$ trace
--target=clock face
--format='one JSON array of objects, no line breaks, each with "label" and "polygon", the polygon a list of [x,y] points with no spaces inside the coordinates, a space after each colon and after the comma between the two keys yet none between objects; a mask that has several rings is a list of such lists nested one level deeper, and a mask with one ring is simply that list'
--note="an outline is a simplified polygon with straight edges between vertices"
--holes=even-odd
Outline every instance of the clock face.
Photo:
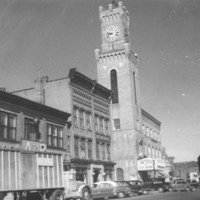
[{"label": "clock face", "polygon": [[111,26],[109,26],[105,31],[105,37],[109,42],[113,42],[114,41],[119,37],[120,33],[120,31],[118,27],[113,25]]}]

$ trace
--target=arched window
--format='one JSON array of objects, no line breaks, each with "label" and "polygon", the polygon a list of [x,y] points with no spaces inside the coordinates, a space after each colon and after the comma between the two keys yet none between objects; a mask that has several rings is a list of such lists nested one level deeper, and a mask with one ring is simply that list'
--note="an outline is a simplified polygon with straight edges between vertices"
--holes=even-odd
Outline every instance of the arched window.
[{"label": "arched window", "polygon": [[135,101],[135,105],[137,105],[137,97],[136,84],[136,75],[134,71],[133,73],[133,79],[134,89]]},{"label": "arched window", "polygon": [[117,71],[114,69],[112,69],[110,73],[111,81],[112,98],[112,102],[113,104],[118,103],[118,90],[117,75]]}]

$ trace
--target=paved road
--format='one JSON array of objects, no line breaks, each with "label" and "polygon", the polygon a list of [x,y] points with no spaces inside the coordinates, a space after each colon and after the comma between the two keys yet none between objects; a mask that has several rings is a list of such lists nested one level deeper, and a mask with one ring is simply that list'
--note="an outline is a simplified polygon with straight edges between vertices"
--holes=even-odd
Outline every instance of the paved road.
[{"label": "paved road", "polygon": [[200,200],[200,190],[192,192],[190,192],[182,191],[184,192],[174,192],[158,193],[153,193],[146,195],[134,196],[134,197],[123,199],[126,200]]}]

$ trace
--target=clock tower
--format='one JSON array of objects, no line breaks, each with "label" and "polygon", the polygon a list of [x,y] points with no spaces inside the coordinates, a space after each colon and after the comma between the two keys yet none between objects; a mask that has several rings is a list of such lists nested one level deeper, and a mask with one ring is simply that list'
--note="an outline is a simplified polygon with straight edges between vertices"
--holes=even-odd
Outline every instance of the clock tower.
[{"label": "clock tower", "polygon": [[142,135],[140,131],[141,123],[141,116],[140,93],[139,85],[138,62],[137,54],[134,54],[131,48],[129,37],[129,14],[122,2],[109,4],[107,8],[99,7],[99,16],[101,24],[101,35],[102,39],[101,50],[97,49],[95,53],[97,64],[97,75],[98,83],[112,90],[111,119],[113,151],[113,157],[116,163],[116,178],[121,177],[120,173],[123,172],[124,179],[129,179],[137,176],[137,158],[142,150],[139,142],[141,139]]}]

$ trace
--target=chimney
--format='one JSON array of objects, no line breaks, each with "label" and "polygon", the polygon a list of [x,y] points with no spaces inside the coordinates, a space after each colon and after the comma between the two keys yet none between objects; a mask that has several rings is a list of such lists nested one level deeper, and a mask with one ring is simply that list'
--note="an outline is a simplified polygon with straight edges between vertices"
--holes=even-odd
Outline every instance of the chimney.
[{"label": "chimney", "polygon": [[42,76],[34,80],[34,85],[33,100],[35,101],[42,104],[45,104],[45,89],[44,89],[46,84],[48,81],[48,76]]}]

